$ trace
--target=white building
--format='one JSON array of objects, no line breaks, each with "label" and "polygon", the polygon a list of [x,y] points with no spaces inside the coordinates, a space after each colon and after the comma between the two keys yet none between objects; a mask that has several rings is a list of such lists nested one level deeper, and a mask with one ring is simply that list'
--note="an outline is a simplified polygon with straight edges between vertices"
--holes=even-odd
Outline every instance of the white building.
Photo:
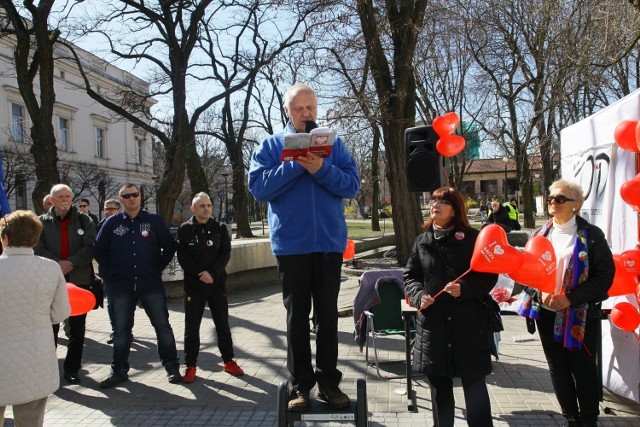
[{"label": "white building", "polygon": [[[54,109],[53,125],[56,133],[59,160],[58,168],[63,182],[69,179],[68,172],[75,165],[76,175],[84,170],[102,173],[110,178],[106,191],[90,186],[77,195],[88,198],[91,202],[91,211],[97,215],[101,207],[98,199],[117,197],[117,187],[125,183],[131,182],[141,186],[149,194],[155,194],[153,181],[151,136],[139,127],[110,111],[88,96],[75,62],[63,58],[71,57],[62,45],[56,48],[55,83],[56,102]],[[13,59],[13,37],[1,37],[0,42],[0,147],[4,154],[10,150],[27,155],[30,145],[30,119],[18,88]],[[76,48],[94,89],[100,93],[114,93],[126,88],[133,88],[139,93],[148,94],[149,88],[146,82],[81,49]],[[14,185],[8,193],[12,209],[33,209],[31,196],[36,176],[25,176],[23,172],[20,176],[6,176],[4,181],[14,180]],[[155,201],[146,199],[146,208],[155,209]],[[150,100],[145,108],[150,108],[155,101]],[[10,168],[4,171],[7,175],[13,173]]]}]

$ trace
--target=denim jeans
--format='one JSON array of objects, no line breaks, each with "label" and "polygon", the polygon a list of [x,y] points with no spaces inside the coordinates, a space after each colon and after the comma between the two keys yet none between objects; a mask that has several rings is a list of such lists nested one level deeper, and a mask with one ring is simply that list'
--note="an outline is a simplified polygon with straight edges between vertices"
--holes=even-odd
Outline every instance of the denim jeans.
[{"label": "denim jeans", "polygon": [[151,323],[155,330],[158,343],[158,353],[166,370],[170,373],[178,369],[179,365],[175,340],[173,332],[169,322],[169,317],[164,289],[161,285],[150,290],[140,291],[118,289],[112,287],[111,296],[114,312],[114,342],[113,359],[111,367],[112,374],[121,375],[128,373],[130,366],[128,361],[132,339],[132,330],[134,322],[134,313],[139,299]]}]

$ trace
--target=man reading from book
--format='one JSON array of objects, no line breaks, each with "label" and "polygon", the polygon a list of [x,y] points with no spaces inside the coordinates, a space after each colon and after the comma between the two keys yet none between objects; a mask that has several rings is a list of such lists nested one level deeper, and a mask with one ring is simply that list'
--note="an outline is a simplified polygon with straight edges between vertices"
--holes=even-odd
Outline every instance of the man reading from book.
[{"label": "man reading from book", "polygon": [[[359,190],[360,180],[355,163],[341,138],[336,137],[330,152],[325,159],[309,151],[293,160],[281,161],[285,135],[304,132],[307,122],[315,122],[317,114],[317,99],[315,91],[309,86],[297,83],[285,92],[285,111],[289,121],[283,133],[272,135],[265,139],[252,155],[248,186],[254,197],[260,201],[267,201],[272,250],[276,258],[283,291],[283,301],[287,311],[287,330],[289,383],[291,387],[288,408],[293,411],[304,411],[308,409],[310,390],[318,383],[318,397],[336,408],[350,407],[350,399],[339,389],[342,373],[337,369],[338,347],[337,327],[338,323],[337,302],[340,284],[342,254],[346,248],[347,232],[342,199],[354,197]],[[316,352],[316,366],[314,371],[312,362],[309,319],[312,304],[317,317]]]}]

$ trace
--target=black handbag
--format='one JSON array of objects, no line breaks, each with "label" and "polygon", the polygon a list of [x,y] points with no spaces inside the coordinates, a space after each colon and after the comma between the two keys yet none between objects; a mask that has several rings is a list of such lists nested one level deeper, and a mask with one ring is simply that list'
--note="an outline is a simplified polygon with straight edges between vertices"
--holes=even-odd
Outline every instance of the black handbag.
[{"label": "black handbag", "polygon": [[499,332],[504,330],[504,328],[501,316],[501,312],[499,304],[488,294],[484,298],[483,302],[487,310],[487,314],[489,323],[489,332]]},{"label": "black handbag", "polygon": [[93,310],[104,307],[104,287],[102,279],[95,275],[95,274],[92,270],[90,282],[88,285],[84,285],[80,286],[80,287],[89,291],[95,296],[96,303]]}]

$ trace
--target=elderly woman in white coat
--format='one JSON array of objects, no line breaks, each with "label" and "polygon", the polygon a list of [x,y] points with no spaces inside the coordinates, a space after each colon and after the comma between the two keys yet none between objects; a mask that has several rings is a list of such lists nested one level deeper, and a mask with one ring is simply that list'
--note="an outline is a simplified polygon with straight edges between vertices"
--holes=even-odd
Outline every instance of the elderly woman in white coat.
[{"label": "elderly woman in white coat", "polygon": [[39,240],[42,226],[37,216],[31,212],[19,210],[0,219],[0,235],[4,253],[0,257],[0,425],[3,425],[6,406],[12,405],[15,426],[43,426],[47,397],[57,390],[60,382],[58,365],[51,324],[57,324],[69,316],[70,308],[65,280],[59,265],[53,261],[33,255],[33,248]]}]

